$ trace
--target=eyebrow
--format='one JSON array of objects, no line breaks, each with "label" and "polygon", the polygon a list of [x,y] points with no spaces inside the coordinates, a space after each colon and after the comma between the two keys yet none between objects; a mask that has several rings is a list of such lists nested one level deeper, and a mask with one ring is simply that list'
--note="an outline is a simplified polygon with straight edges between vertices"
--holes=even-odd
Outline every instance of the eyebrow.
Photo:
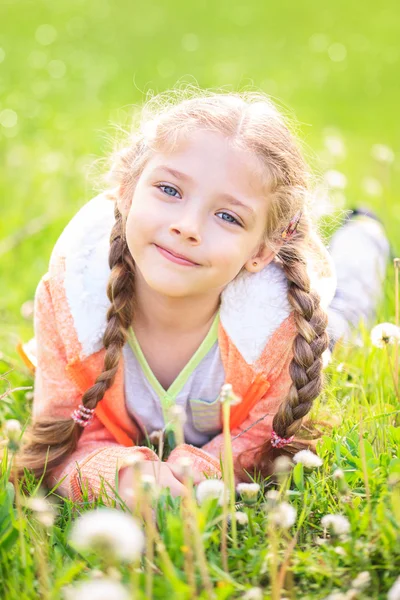
[{"label": "eyebrow", "polygon": [[[248,212],[254,222],[256,216],[255,211],[249,206],[236,198],[230,194],[226,193],[221,193],[220,196],[225,199],[233,205],[241,207]],[[192,182],[192,178],[186,174],[167,166],[161,165],[154,168],[153,172],[160,170],[166,171],[177,179],[181,179],[188,182]]]}]

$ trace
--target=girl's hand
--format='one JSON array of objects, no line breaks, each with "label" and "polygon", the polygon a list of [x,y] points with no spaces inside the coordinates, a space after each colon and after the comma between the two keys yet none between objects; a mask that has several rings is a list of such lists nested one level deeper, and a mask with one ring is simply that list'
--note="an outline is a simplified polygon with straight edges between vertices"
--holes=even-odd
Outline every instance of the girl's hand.
[{"label": "girl's hand", "polygon": [[[184,479],[179,466],[177,465],[172,464],[168,463],[171,470],[175,477],[182,483],[184,482]],[[192,470],[193,476],[193,485],[196,485],[207,478],[206,477],[202,472]]]},{"label": "girl's hand", "polygon": [[[151,475],[155,478],[156,484],[163,488],[170,488],[170,492],[173,497],[187,495],[187,489],[175,476],[169,465],[166,462],[145,460],[139,461],[141,473]],[[119,469],[119,495],[129,508],[133,508],[135,497],[135,493],[134,474],[132,465]]]}]

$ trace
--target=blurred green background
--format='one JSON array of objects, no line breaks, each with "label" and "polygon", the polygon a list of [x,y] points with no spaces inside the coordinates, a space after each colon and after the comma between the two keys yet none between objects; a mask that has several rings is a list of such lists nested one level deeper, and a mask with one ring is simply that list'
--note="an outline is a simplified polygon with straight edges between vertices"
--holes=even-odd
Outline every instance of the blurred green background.
[{"label": "blurred green background", "polygon": [[[0,6],[0,198],[1,350],[12,355],[19,336],[26,342],[32,335],[31,303],[38,281],[46,271],[53,244],[73,214],[95,194],[93,162],[109,153],[115,132],[113,123],[129,121],[133,104],[141,104],[149,91],[159,92],[185,81],[208,87],[225,86],[227,90],[260,89],[271,95],[285,111],[292,112],[300,122],[301,134],[316,172],[328,181],[333,202],[339,209],[361,204],[374,208],[386,224],[396,256],[400,253],[400,208],[396,194],[400,181],[399,143],[400,137],[399,35],[400,25],[398,2],[302,2],[212,2],[150,1],[138,3],[116,0],[26,2],[5,0]],[[387,307],[387,318],[393,318],[393,302]]]}]

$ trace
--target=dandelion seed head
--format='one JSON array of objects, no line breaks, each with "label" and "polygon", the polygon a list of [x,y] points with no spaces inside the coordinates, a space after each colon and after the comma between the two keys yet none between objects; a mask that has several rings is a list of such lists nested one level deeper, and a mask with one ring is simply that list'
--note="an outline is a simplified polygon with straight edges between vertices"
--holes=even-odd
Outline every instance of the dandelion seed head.
[{"label": "dandelion seed head", "polygon": [[242,600],[263,600],[263,592],[261,588],[257,587],[254,587],[250,589],[242,596]]},{"label": "dandelion seed head", "polygon": [[43,497],[39,496],[35,496],[27,499],[25,506],[33,511],[37,520],[45,526],[45,527],[50,528],[54,523],[55,518],[56,514],[53,506],[48,500]]},{"label": "dandelion seed head", "polygon": [[350,530],[350,524],[348,520],[345,516],[337,514],[326,514],[321,520],[322,525],[325,530],[329,529],[336,535],[342,535],[348,533]]},{"label": "dandelion seed head", "polygon": [[252,504],[256,503],[257,499],[260,489],[260,485],[256,483],[246,483],[239,483],[236,487],[237,492],[241,495],[243,501],[247,504]]},{"label": "dandelion seed head", "polygon": [[75,587],[69,586],[68,588],[64,588],[64,596],[65,600],[111,600],[129,600],[131,596],[126,588],[120,583],[111,579],[102,578],[84,582]]},{"label": "dandelion seed head", "polygon": [[392,587],[388,590],[387,600],[400,600],[400,576],[399,576],[394,583]]},{"label": "dandelion seed head", "polygon": [[238,524],[243,525],[247,525],[248,523],[248,515],[245,513],[241,511],[237,511],[236,513],[235,511],[235,518]]},{"label": "dandelion seed head", "polygon": [[320,457],[310,450],[302,450],[298,452],[293,456],[294,462],[303,464],[303,466],[309,469],[319,468],[323,463]]},{"label": "dandelion seed head", "polygon": [[275,459],[274,464],[274,472],[277,473],[285,473],[289,472],[292,468],[293,464],[289,457],[285,455],[280,455]]},{"label": "dandelion seed head", "polygon": [[74,522],[69,538],[69,543],[79,551],[95,551],[113,556],[117,559],[128,562],[138,560],[144,548],[144,535],[140,526],[132,516],[115,509],[101,507],[87,512],[82,515]]},{"label": "dandelion seed head", "polygon": [[269,516],[274,525],[283,529],[287,529],[294,525],[296,518],[297,511],[292,505],[285,501],[283,501],[274,508],[273,508],[269,514]]},{"label": "dandelion seed head", "polygon": [[382,144],[374,144],[371,149],[371,154],[373,158],[379,162],[390,164],[393,163],[395,156],[393,150],[389,146]]},{"label": "dandelion seed head", "polygon": [[[223,481],[218,479],[208,479],[202,481],[197,485],[196,494],[197,501],[201,505],[211,499],[218,498],[218,505],[222,506],[224,501],[225,485]],[[227,496],[229,499],[229,489],[227,489]]]},{"label": "dandelion seed head", "polygon": [[362,573],[361,571],[353,581],[351,585],[358,590],[362,590],[366,588],[371,582],[371,576],[369,572],[367,571],[363,571]]},{"label": "dandelion seed head", "polygon": [[10,441],[14,442],[19,440],[22,431],[20,422],[18,420],[14,419],[10,419],[5,421],[3,429],[6,436],[9,440]]},{"label": "dandelion seed head", "polygon": [[344,477],[344,472],[342,469],[338,468],[333,472],[332,478],[336,480],[345,478]]},{"label": "dandelion seed head", "polygon": [[375,326],[371,331],[370,337],[373,345],[379,348],[384,348],[388,344],[393,344],[396,340],[400,340],[400,328],[395,325],[391,323],[382,323]]}]

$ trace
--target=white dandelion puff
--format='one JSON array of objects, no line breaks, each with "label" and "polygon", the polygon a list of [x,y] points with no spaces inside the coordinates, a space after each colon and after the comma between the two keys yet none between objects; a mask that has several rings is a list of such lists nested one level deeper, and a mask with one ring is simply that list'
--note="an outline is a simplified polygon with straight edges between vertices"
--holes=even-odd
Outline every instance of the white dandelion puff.
[{"label": "white dandelion puff", "polygon": [[250,589],[242,596],[242,600],[263,600],[264,595],[262,589],[258,587],[254,587]]},{"label": "white dandelion puff", "polygon": [[269,514],[269,517],[274,524],[274,525],[283,529],[287,529],[294,525],[296,518],[297,511],[292,505],[287,502],[283,501],[274,508],[273,508]]},{"label": "white dandelion puff", "polygon": [[400,328],[395,325],[391,323],[386,322],[377,325],[372,329],[370,335],[372,344],[379,348],[384,348],[385,345],[389,344],[393,344],[396,340],[400,340]]},{"label": "white dandelion puff", "polygon": [[108,600],[111,598],[114,600],[129,600],[131,596],[126,588],[120,583],[111,579],[104,578],[100,578],[90,581],[86,581],[74,587],[70,586],[63,590],[65,600]]},{"label": "white dandelion puff", "polygon": [[339,479],[343,479],[344,477],[344,472],[342,469],[338,468],[336,468],[332,475],[333,479],[337,480]]},{"label": "white dandelion puff", "polygon": [[[218,505],[222,506],[224,501],[225,485],[223,481],[218,479],[208,479],[202,481],[197,485],[196,494],[197,501],[201,505],[211,499],[218,498]],[[229,489],[227,489],[227,498],[229,498]]]},{"label": "white dandelion puff", "polygon": [[371,154],[373,158],[379,162],[390,164],[393,163],[395,156],[393,150],[389,146],[382,144],[374,144],[371,149]]},{"label": "white dandelion puff", "polygon": [[138,560],[144,548],[145,539],[141,528],[135,519],[131,516],[115,509],[105,508],[99,508],[82,514],[74,523],[69,538],[69,543],[79,551],[95,551],[113,556],[119,560],[128,562]]},{"label": "white dandelion puff", "polygon": [[366,588],[371,582],[371,577],[369,572],[368,571],[364,571],[359,573],[357,577],[353,580],[352,584],[352,587],[358,590],[362,590]]},{"label": "white dandelion puff", "polygon": [[234,406],[240,403],[242,399],[237,395],[233,392],[233,389],[231,384],[227,383],[221,387],[220,398],[220,402],[222,403],[227,402],[232,406]]},{"label": "white dandelion puff", "polygon": [[323,463],[322,459],[310,450],[302,450],[298,452],[293,456],[294,462],[303,464],[304,467],[308,469],[312,469],[320,467]]},{"label": "white dandelion puff", "polygon": [[5,421],[3,429],[5,434],[9,441],[14,442],[18,441],[20,437],[22,429],[21,430],[21,425],[19,421],[15,419],[10,419]]},{"label": "white dandelion puff", "polygon": [[342,190],[346,188],[347,184],[347,177],[341,172],[337,170],[332,169],[325,172],[324,176],[324,180],[326,184],[329,188],[334,189],[338,189]]},{"label": "white dandelion puff", "polygon": [[345,516],[337,514],[326,514],[321,520],[322,525],[325,530],[330,529],[336,535],[340,535],[347,534],[350,530],[350,524],[348,520]]},{"label": "white dandelion puff", "polygon": [[54,524],[56,514],[53,506],[50,501],[43,497],[39,496],[35,496],[27,499],[25,503],[26,507],[32,510],[37,520],[46,527],[49,528]]},{"label": "white dandelion puff", "polygon": [[235,516],[236,522],[240,525],[247,525],[248,523],[248,515],[245,513],[241,511],[237,511],[236,513],[235,511]]},{"label": "white dandelion puff", "polygon": [[252,504],[256,503],[257,499],[260,489],[260,485],[256,483],[238,483],[236,487],[237,492],[240,494],[243,500],[247,504]]},{"label": "white dandelion puff", "polygon": [[388,592],[387,599],[388,600],[400,600],[400,575],[396,580],[393,585]]}]

